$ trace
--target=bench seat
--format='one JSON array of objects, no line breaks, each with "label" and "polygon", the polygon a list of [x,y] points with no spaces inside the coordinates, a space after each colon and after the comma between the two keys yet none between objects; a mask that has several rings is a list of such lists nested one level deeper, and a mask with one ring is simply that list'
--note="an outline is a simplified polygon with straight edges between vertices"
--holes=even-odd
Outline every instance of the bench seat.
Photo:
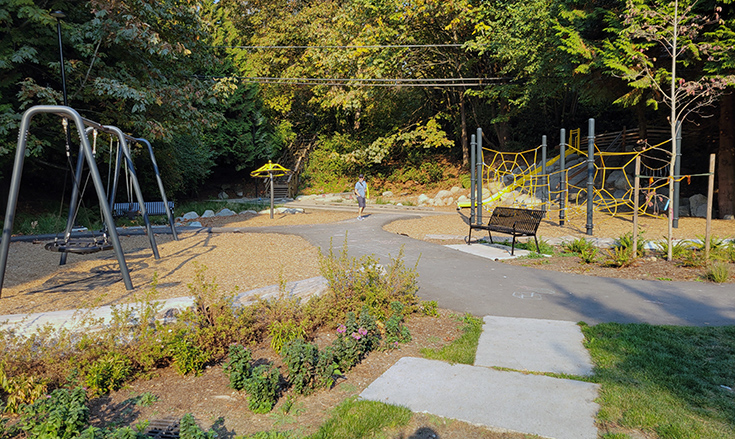
[{"label": "bench seat", "polygon": [[540,249],[536,235],[537,230],[545,214],[543,210],[517,208],[498,206],[493,211],[487,224],[470,224],[469,234],[467,240],[467,245],[471,244],[471,234],[473,229],[486,230],[492,244],[493,241],[491,232],[507,234],[512,236],[512,248],[511,255],[514,255],[514,250],[516,237],[529,236],[533,236],[536,244],[537,250],[540,254]]}]

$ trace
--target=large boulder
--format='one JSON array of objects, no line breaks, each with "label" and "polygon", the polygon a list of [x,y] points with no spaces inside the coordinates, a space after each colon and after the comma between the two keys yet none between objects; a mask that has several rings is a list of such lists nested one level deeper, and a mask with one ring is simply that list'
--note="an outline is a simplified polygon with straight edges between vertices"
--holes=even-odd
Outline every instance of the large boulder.
[{"label": "large boulder", "polygon": [[453,186],[450,191],[453,195],[455,195],[461,192],[463,192],[463,189],[459,187],[455,186]]},{"label": "large boulder", "polygon": [[385,198],[393,197],[394,195],[392,191],[386,191],[382,193],[382,197],[387,197]]},{"label": "large boulder", "polygon": [[418,196],[417,204],[420,206],[427,203],[430,198],[425,194],[422,194]]},{"label": "large boulder", "polygon": [[182,218],[185,220],[192,220],[200,217],[199,216],[195,211],[191,211],[186,213],[185,213]]},{"label": "large boulder", "polygon": [[446,190],[440,190],[434,198],[437,200],[444,199],[449,197],[453,194],[450,191]]},{"label": "large boulder", "polygon": [[689,198],[690,212],[692,216],[697,217],[706,217],[707,197],[701,194],[695,194]]},{"label": "large boulder", "polygon": [[233,211],[227,208],[225,208],[221,210],[215,215],[218,217],[227,217],[236,215],[237,214]]},{"label": "large boulder", "polygon": [[215,215],[214,211],[210,210],[207,210],[203,213],[202,218],[210,218],[215,216]]},{"label": "large boulder", "polygon": [[[625,175],[622,170],[615,170],[609,174],[605,181],[605,188],[616,188],[616,184],[618,179],[625,176]],[[621,189],[623,188],[619,188],[617,189]]]},{"label": "large boulder", "polygon": [[623,173],[615,182],[615,188],[621,190],[627,190],[631,188],[630,184],[631,178],[625,174]]}]

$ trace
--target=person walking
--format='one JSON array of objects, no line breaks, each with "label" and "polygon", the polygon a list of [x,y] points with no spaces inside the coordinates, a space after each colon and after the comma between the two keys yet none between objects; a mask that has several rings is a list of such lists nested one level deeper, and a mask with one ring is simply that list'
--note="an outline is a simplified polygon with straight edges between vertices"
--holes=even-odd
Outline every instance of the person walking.
[{"label": "person walking", "polygon": [[359,179],[355,186],[354,193],[357,197],[358,205],[358,220],[363,220],[364,218],[362,215],[366,204],[367,184],[365,181],[364,175],[360,173]]}]

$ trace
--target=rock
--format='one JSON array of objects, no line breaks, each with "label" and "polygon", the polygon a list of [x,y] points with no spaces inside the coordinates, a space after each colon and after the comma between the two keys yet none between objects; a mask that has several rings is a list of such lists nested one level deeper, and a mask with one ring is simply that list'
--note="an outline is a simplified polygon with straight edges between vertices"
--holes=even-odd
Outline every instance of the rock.
[{"label": "rock", "polygon": [[237,197],[242,198],[244,194],[244,192],[242,191],[237,191],[236,193]]},{"label": "rock", "polygon": [[463,189],[459,187],[455,186],[453,186],[450,190],[450,192],[454,195],[463,191]]},{"label": "rock", "polygon": [[218,194],[218,198],[221,200],[225,200],[229,198],[228,194],[224,191],[223,191]]},{"label": "rock", "polygon": [[723,217],[724,220],[728,220],[730,221],[735,220],[735,215],[729,214],[725,215]]},{"label": "rock", "polygon": [[185,220],[192,220],[198,218],[199,216],[195,211],[191,211],[184,214],[182,218]]},{"label": "rock", "polygon": [[[615,170],[609,174],[605,182],[605,187],[607,188],[611,188],[616,187],[616,183],[618,179],[625,176],[625,174],[620,170]],[[618,189],[622,189],[624,188],[620,188]]]},{"label": "rock", "polygon": [[459,203],[468,202],[470,201],[468,197],[464,195],[462,195],[458,198],[457,202]]},{"label": "rock", "polygon": [[615,188],[621,190],[626,190],[630,189],[630,182],[629,184],[630,179],[626,174],[622,174],[615,182]]},{"label": "rock", "polygon": [[626,190],[620,189],[618,189],[614,191],[613,196],[616,200],[622,200],[628,192]]},{"label": "rock", "polygon": [[443,199],[448,197],[452,195],[453,194],[449,191],[445,190],[440,190],[434,198],[438,200],[439,199]]},{"label": "rock", "polygon": [[383,198],[384,197],[393,197],[394,195],[392,191],[386,191],[382,193]]},{"label": "rock", "polygon": [[695,217],[706,217],[706,211],[707,197],[701,194],[695,194],[689,198],[689,203],[691,215]]},{"label": "rock", "polygon": [[689,206],[681,205],[679,207],[679,217],[686,217],[690,216],[690,208]]},{"label": "rock", "polygon": [[483,200],[492,196],[494,194],[487,188],[482,187],[482,198]]},{"label": "rock", "polygon": [[215,215],[214,211],[210,210],[206,210],[201,217],[204,218],[210,218],[215,216]]},{"label": "rock", "polygon": [[420,194],[417,201],[418,205],[426,204],[430,198],[425,194]]},{"label": "rock", "polygon": [[203,227],[202,223],[197,221],[193,221],[195,222],[190,222],[189,225],[191,227]]},{"label": "rock", "polygon": [[503,186],[500,182],[497,182],[493,181],[488,184],[488,190],[492,193],[490,194],[495,194],[501,190]]},{"label": "rock", "polygon": [[445,199],[445,205],[449,206],[453,204],[454,204],[454,198],[452,197],[447,197],[449,198]]},{"label": "rock", "polygon": [[395,204],[397,205],[395,206],[401,206],[402,208],[403,204],[400,202],[399,202]]},{"label": "rock", "polygon": [[215,215],[218,217],[227,217],[236,215],[237,214],[233,211],[227,208],[225,208],[221,210]]},{"label": "rock", "polygon": [[245,210],[240,212],[239,211],[239,215],[257,215],[258,213],[257,211],[253,210]]},{"label": "rock", "polygon": [[524,193],[521,193],[520,195],[519,193],[515,199],[515,201],[518,203],[524,203],[529,197],[529,195]]},{"label": "rock", "polygon": [[429,204],[432,205],[438,206],[442,206],[445,204],[443,199],[439,198],[433,198],[435,199],[431,199]]}]

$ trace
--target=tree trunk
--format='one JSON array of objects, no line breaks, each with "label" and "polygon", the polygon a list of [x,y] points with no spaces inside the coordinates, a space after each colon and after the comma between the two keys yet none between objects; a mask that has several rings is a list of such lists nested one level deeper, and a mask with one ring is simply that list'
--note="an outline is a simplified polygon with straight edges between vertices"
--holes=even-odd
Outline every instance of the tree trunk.
[{"label": "tree trunk", "polygon": [[724,218],[727,215],[735,215],[735,94],[731,93],[722,97],[720,104],[719,137],[719,145],[717,157],[718,166],[717,170],[718,188],[718,203],[720,218]]},{"label": "tree trunk", "polygon": [[460,91],[459,96],[461,119],[461,136],[462,158],[462,163],[463,167],[467,167],[469,163],[469,152],[466,110],[464,93]]},{"label": "tree trunk", "polygon": [[497,135],[498,141],[498,149],[501,151],[506,151],[508,142],[510,139],[510,129],[507,121],[507,117],[509,110],[507,101],[501,98],[498,106],[499,114],[497,115],[493,114],[495,121],[493,125]]}]

